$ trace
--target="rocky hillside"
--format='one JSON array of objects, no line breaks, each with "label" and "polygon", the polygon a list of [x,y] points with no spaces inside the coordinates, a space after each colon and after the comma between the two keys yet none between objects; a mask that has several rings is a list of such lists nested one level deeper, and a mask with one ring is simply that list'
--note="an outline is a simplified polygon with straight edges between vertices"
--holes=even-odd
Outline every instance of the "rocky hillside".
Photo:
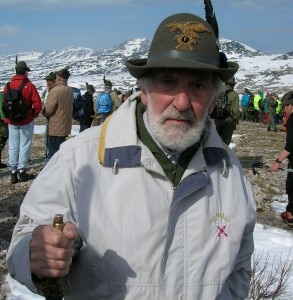
[{"label": "rocky hillside", "polygon": [[[241,162],[247,176],[253,185],[257,204],[257,219],[259,223],[279,227],[286,230],[290,230],[287,225],[283,222],[279,216],[279,213],[274,212],[271,208],[271,205],[274,200],[287,202],[284,197],[285,191],[285,182],[287,174],[284,170],[288,167],[285,162],[280,166],[280,170],[274,173],[270,171],[270,167],[284,147],[286,135],[286,133],[281,131],[276,132],[272,131],[267,131],[267,127],[264,123],[240,122],[233,138],[235,145],[234,149]],[[277,128],[280,130],[280,124]]]}]

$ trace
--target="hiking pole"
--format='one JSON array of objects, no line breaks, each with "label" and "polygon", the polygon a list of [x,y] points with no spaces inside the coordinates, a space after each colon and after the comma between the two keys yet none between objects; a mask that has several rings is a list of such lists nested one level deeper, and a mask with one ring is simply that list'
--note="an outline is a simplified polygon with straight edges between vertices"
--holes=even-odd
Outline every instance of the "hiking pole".
[{"label": "hiking pole", "polygon": [[[64,278],[60,277],[58,278],[48,278],[43,281],[41,287],[42,293],[44,296],[46,300],[62,300],[64,295]],[[63,221],[63,215],[61,214],[56,214],[53,221],[53,227],[54,227],[62,231],[64,227],[65,223]]]},{"label": "hiking pole", "polygon": [[[252,169],[253,175],[256,175],[258,173],[256,169],[257,168],[261,168],[265,171],[268,170],[269,172],[270,168],[266,163],[258,162],[257,163],[253,163],[252,165]],[[293,169],[291,168],[284,169],[284,168],[279,167],[278,170],[288,172],[293,172]]]},{"label": "hiking pole", "polygon": [[253,175],[256,175],[258,173],[256,169],[257,168],[261,168],[263,169],[265,165],[265,163],[259,162],[255,162],[257,163],[252,163],[252,169]]}]

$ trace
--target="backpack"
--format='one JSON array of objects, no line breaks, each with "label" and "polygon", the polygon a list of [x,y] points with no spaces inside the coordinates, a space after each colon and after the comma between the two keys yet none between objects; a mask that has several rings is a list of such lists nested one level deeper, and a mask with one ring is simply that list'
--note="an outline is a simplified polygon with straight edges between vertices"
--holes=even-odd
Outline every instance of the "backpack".
[{"label": "backpack", "polygon": [[84,103],[84,99],[81,93],[80,89],[73,87],[72,86],[73,94],[73,99],[74,97],[73,104],[73,119],[78,120],[84,113],[84,108],[83,110]]},{"label": "backpack", "polygon": [[227,117],[231,116],[231,108],[229,103],[228,105],[228,97],[226,92],[224,93],[222,93],[218,98],[216,103],[215,104],[213,112],[209,116],[213,119],[223,119]]},{"label": "backpack", "polygon": [[250,96],[246,93],[244,93],[241,99],[241,106],[244,107],[248,107],[250,100]]},{"label": "backpack", "polygon": [[109,114],[112,112],[113,106],[112,100],[110,95],[108,94],[110,93],[103,92],[102,93],[98,95],[97,105],[97,109],[98,113],[103,115],[104,114]]},{"label": "backpack", "polygon": [[3,111],[5,117],[15,122],[19,122],[24,119],[25,119],[28,113],[28,108],[27,106],[22,99],[22,90],[26,84],[26,83],[30,81],[28,79],[24,79],[18,88],[19,89],[12,89],[10,86],[10,82],[8,82],[6,86],[7,88],[6,92],[3,95],[2,111]]},{"label": "backpack", "polygon": [[258,101],[259,110],[260,109],[262,111],[264,111],[265,101],[261,99]]}]

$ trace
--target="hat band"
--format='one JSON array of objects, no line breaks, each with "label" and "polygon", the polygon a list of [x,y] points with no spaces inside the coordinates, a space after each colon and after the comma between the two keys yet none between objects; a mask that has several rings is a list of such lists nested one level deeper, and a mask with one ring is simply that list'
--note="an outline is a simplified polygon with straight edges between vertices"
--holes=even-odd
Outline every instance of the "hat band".
[{"label": "hat band", "polygon": [[154,63],[160,60],[165,59],[174,59],[178,58],[185,59],[189,59],[197,61],[203,63],[210,64],[216,66],[218,66],[218,62],[214,59],[203,54],[191,52],[183,51],[171,50],[167,50],[169,51],[165,51],[157,53],[158,54],[153,55],[147,59],[147,63]]}]

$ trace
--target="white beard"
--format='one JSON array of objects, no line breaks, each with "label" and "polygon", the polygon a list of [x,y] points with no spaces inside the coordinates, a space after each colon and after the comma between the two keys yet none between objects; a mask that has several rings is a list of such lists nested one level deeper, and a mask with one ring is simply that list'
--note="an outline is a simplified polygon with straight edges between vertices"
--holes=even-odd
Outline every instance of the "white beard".
[{"label": "white beard", "polygon": [[[199,141],[204,128],[206,117],[202,120],[198,121],[194,115],[191,109],[184,112],[180,112],[175,108],[171,106],[168,107],[161,116],[158,116],[154,113],[152,103],[150,95],[147,108],[147,113],[149,125],[150,132],[157,142],[168,149],[181,152],[193,145]],[[170,118],[177,119],[182,119],[190,121],[188,125],[176,125],[172,126],[172,125],[165,126],[165,121]]]}]

